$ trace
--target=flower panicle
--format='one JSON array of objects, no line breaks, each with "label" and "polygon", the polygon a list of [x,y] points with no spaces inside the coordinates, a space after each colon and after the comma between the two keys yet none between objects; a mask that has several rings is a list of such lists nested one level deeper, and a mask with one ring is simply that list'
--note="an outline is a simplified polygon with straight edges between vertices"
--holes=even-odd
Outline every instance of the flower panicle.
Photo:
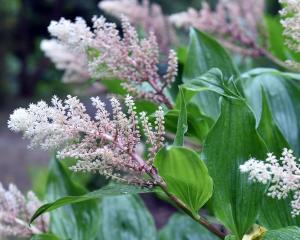
[{"label": "flower panicle", "polygon": [[[31,146],[40,146],[44,149],[54,149],[58,150],[58,158],[62,159],[69,157],[75,158],[78,162],[70,168],[75,172],[80,171],[98,173],[117,180],[133,181],[133,176],[138,176],[142,185],[144,179],[143,175],[150,172],[152,168],[154,155],[163,146],[165,130],[164,127],[164,113],[161,107],[154,113],[154,125],[150,122],[148,116],[144,112],[139,115],[136,111],[135,103],[132,97],[128,95],[125,99],[125,105],[127,110],[123,111],[121,104],[116,98],[110,98],[111,114],[107,109],[105,103],[98,97],[91,98],[92,104],[96,110],[95,116],[92,118],[86,112],[86,107],[80,102],[78,98],[69,96],[64,100],[53,97],[51,106],[42,101],[35,104],[30,104],[29,108],[25,109],[21,108],[14,111],[9,120],[8,125],[11,130],[18,132],[23,132],[25,138],[31,140]],[[147,146],[151,155],[147,161],[142,158],[140,148],[142,136],[143,132],[147,140]],[[141,131],[139,122],[141,122],[142,129]]]},{"label": "flower panicle", "polygon": [[54,39],[49,40],[42,40],[40,47],[47,57],[52,60],[58,70],[65,70],[63,78],[63,82],[69,83],[73,82],[78,83],[83,82],[89,79],[90,75],[88,71],[88,64],[87,60],[86,55],[81,52],[75,52],[69,49],[64,45],[60,43]]},{"label": "flower panicle", "polygon": [[293,199],[291,202],[291,206],[292,210],[291,213],[293,217],[300,215],[300,166],[299,162],[293,154],[292,150],[284,148],[282,154],[280,158],[278,158],[274,155],[272,153],[268,153],[265,161],[256,160],[255,158],[250,159],[242,165],[240,167],[241,172],[245,172],[249,173],[249,179],[255,182],[258,182],[264,184],[269,184],[268,189],[267,195],[273,198],[282,199],[286,199],[290,193],[293,195]]},{"label": "flower panicle", "polygon": [[257,46],[258,30],[263,17],[264,5],[264,1],[260,0],[248,0],[250,1],[236,0],[234,1],[221,0],[213,11],[207,2],[203,2],[201,10],[190,8],[185,12],[176,13],[170,16],[169,19],[175,26],[184,28],[191,27],[214,34],[227,48],[242,55],[255,56],[259,56],[260,52]]},{"label": "flower panicle", "polygon": [[49,224],[49,216],[50,215],[46,214],[37,219],[31,226],[29,226],[30,218],[34,213],[42,204],[33,192],[29,191],[25,197],[14,184],[10,184],[7,190],[3,186],[0,182],[0,236],[7,237],[12,237],[27,238],[33,236],[34,234],[38,234],[47,232]]},{"label": "flower panicle", "polygon": [[[83,75],[84,79],[89,78],[99,79],[108,78],[117,78],[123,80],[124,84],[122,85],[128,92],[136,97],[142,97],[156,102],[165,104],[169,107],[173,106],[165,93],[165,88],[170,86],[174,78],[177,74],[177,58],[175,52],[171,50],[169,54],[169,64],[167,72],[165,76],[161,76],[158,72],[159,56],[159,48],[155,34],[152,31],[147,38],[140,39],[135,28],[130,23],[127,17],[122,16],[122,27],[123,37],[121,38],[118,30],[116,24],[107,22],[105,18],[96,16],[92,18],[93,27],[88,27],[86,23],[81,17],[72,22],[63,18],[58,21],[52,21],[49,26],[48,29],[54,39],[42,43],[42,48],[58,67],[66,70],[66,75],[79,77]],[[57,45],[67,54],[62,56],[57,51],[53,50],[53,45]]]},{"label": "flower panicle", "polygon": [[174,42],[174,33],[172,27],[169,22],[167,18],[163,13],[161,8],[158,4],[152,3],[150,5],[149,0],[142,0],[140,4],[138,0],[107,0],[99,2],[99,8],[111,15],[119,19],[123,15],[127,17],[131,23],[136,27],[142,27],[147,33],[152,32],[156,35],[158,44],[160,49],[166,54],[170,45],[173,40]]}]

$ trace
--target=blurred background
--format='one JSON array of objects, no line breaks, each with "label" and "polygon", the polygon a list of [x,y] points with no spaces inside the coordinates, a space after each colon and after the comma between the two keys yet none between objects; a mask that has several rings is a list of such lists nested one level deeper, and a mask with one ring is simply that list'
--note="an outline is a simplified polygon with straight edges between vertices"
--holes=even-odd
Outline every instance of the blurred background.
[{"label": "blurred background", "polygon": [[[49,154],[38,150],[28,150],[26,141],[22,139],[20,135],[14,134],[7,129],[7,121],[10,113],[17,107],[27,106],[29,102],[34,102],[41,99],[47,100],[53,95],[64,96],[69,93],[72,93],[72,86],[65,84],[61,81],[62,76],[62,72],[55,69],[54,65],[43,54],[40,49],[40,42],[42,39],[49,38],[47,27],[51,20],[57,20],[63,17],[69,19],[73,19],[77,16],[81,16],[85,19],[89,19],[94,15],[99,15],[103,14],[97,6],[100,0],[0,0],[0,111],[0,182],[4,183],[13,182],[19,186],[21,190],[27,190],[34,184],[33,188],[38,189],[39,185],[43,186],[43,168],[46,168],[49,158]],[[190,7],[200,8],[201,4],[201,0],[158,0],[153,2],[159,3],[162,7],[163,11],[168,15],[179,11],[183,11]],[[275,14],[278,10],[279,6],[278,1],[268,0],[266,10],[271,14]],[[217,0],[210,0],[211,5],[214,6]],[[109,20],[115,21],[116,20],[106,15]]]}]

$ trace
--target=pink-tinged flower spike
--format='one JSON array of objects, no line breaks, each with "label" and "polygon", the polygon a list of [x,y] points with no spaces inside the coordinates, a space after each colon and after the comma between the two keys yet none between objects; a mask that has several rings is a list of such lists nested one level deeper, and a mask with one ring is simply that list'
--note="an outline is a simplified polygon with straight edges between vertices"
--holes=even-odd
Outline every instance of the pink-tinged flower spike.
[{"label": "pink-tinged flower spike", "polygon": [[299,162],[293,154],[293,151],[285,148],[282,153],[282,155],[279,159],[271,153],[267,153],[267,159],[264,161],[260,161],[253,158],[249,160],[242,165],[240,167],[241,172],[249,172],[249,179],[255,182],[259,182],[263,184],[270,184],[268,188],[268,196],[279,199],[283,199],[287,198],[290,193],[293,195],[293,199],[291,203],[292,212],[291,213],[293,217],[294,217],[300,214],[300,167]]},{"label": "pink-tinged flower spike", "polygon": [[50,215],[46,214],[37,219],[33,225],[29,226],[30,218],[34,213],[42,204],[37,198],[33,192],[28,192],[26,197],[19,191],[15,185],[12,184],[11,183],[6,191],[0,182],[0,236],[5,237],[10,237],[27,238],[33,235],[47,232],[49,223],[49,216]]},{"label": "pink-tinged flower spike", "polygon": [[129,19],[130,23],[137,27],[142,27],[146,33],[153,32],[157,38],[158,44],[160,48],[163,52],[167,53],[171,43],[175,38],[175,34],[170,23],[167,18],[163,13],[161,7],[157,4],[154,3],[150,4],[148,0],[143,0],[140,4],[138,0],[107,0],[99,2],[99,8],[117,18],[119,18],[123,15]]},{"label": "pink-tinged flower spike", "polygon": [[92,30],[88,27],[83,19],[77,18],[74,23],[68,20],[62,19],[58,22],[52,21],[48,29],[52,36],[55,37],[57,42],[76,54],[85,55],[88,60],[88,68],[90,76],[95,79],[112,78],[117,78],[124,81],[123,86],[134,96],[152,100],[158,103],[162,103],[171,108],[172,104],[166,95],[166,88],[170,86],[171,78],[177,74],[177,58],[173,51],[170,52],[169,59],[169,69],[166,77],[160,76],[158,72],[159,54],[159,50],[156,38],[153,33],[150,33],[148,38],[139,39],[136,31],[125,17],[122,18],[123,39],[121,38],[118,30],[115,24],[106,22],[105,18],[101,17],[94,17]]},{"label": "pink-tinged flower spike", "polygon": [[[44,149],[57,149],[59,159],[70,157],[77,159],[77,163],[70,168],[75,172],[79,171],[98,172],[110,178],[118,180],[141,184],[149,184],[144,179],[145,173],[151,174],[154,170],[152,166],[153,157],[159,149],[163,146],[164,125],[164,116],[161,107],[155,114],[155,119],[154,127],[149,123],[145,112],[140,118],[137,114],[135,104],[131,96],[127,96],[125,100],[125,104],[127,108],[126,112],[122,111],[120,102],[114,98],[110,99],[112,110],[112,115],[107,111],[104,103],[98,97],[91,98],[93,106],[96,108],[95,118],[91,118],[86,112],[84,105],[75,97],[68,96],[66,100],[63,101],[53,96],[51,107],[44,102],[40,102],[36,104],[31,104],[28,109],[17,109],[10,117],[8,125],[11,130],[18,132],[23,132],[24,137],[31,140],[31,146],[35,145],[40,146]],[[140,156],[141,132],[138,122],[141,120],[145,135],[148,145],[151,158],[146,161]]]},{"label": "pink-tinged flower spike", "polygon": [[263,18],[264,4],[264,0],[251,0],[247,1],[239,0],[232,1],[220,0],[215,11],[210,8],[208,4],[204,2],[200,11],[190,8],[188,11],[175,14],[170,16],[170,20],[176,27],[189,27],[191,26],[197,29],[208,32],[216,36],[225,46],[234,51],[243,55],[258,56],[262,54],[257,42],[258,30]]},{"label": "pink-tinged flower spike", "polygon": [[57,69],[65,71],[63,77],[63,81],[67,83],[79,83],[87,81],[90,77],[88,70],[88,63],[86,54],[82,52],[75,52],[69,49],[64,45],[54,39],[49,40],[43,40],[41,43],[41,49],[45,54],[55,65]]}]

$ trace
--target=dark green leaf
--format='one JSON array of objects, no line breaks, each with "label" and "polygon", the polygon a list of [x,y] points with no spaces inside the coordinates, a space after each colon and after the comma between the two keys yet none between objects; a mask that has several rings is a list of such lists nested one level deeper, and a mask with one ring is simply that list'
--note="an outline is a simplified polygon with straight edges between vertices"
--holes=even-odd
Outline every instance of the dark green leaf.
[{"label": "dark green leaf", "polygon": [[[187,113],[188,117],[187,118],[188,127],[187,129],[186,136],[195,138],[202,142],[205,138],[210,128],[213,124],[213,120],[201,113],[198,106],[194,103],[188,103],[187,105],[186,103]],[[178,120],[180,112],[177,108],[172,110],[168,111],[166,115],[165,116],[165,126],[168,131],[176,133],[177,129],[177,125],[175,124],[179,121]]]},{"label": "dark green leaf", "polygon": [[215,40],[209,36],[195,29],[191,29],[190,34],[190,41],[188,49],[187,57],[184,69],[183,81],[188,82],[193,79],[205,73],[212,68],[219,68],[223,73],[226,80],[239,76],[238,70],[232,61],[229,55],[223,47]]},{"label": "dark green leaf", "polygon": [[[101,199],[102,197],[109,196],[114,196],[130,194],[142,193],[151,192],[151,190],[146,189],[142,189],[138,187],[129,185],[115,184],[111,184],[109,185],[104,187],[98,190],[79,196],[69,196],[61,198],[51,203],[46,204],[42,206],[36,211],[31,220],[31,222],[33,221],[39,216],[44,213],[49,212],[66,205],[78,203],[91,200],[97,199]],[[76,204],[75,209],[77,206]]]},{"label": "dark green leaf", "polygon": [[139,196],[129,195],[122,195],[124,196],[110,197],[105,197],[102,202],[102,230],[98,238],[100,240],[110,240],[114,239],[119,240],[138,240],[143,239],[152,240],[156,240],[156,230],[153,219],[151,215],[144,205],[142,201]]},{"label": "dark green leaf", "polygon": [[300,92],[299,87],[294,84],[289,75],[274,71],[267,72],[266,70],[262,71],[260,70],[255,72],[253,71],[244,75],[242,82],[245,94],[249,103],[256,114],[257,121],[260,121],[262,109],[261,106],[261,88],[263,87],[273,117],[279,129],[294,151],[298,154],[300,153],[300,107],[299,109]]},{"label": "dark green leaf", "polygon": [[210,118],[215,120],[218,116],[220,111],[219,107],[219,103],[220,93],[223,93],[223,89],[218,88],[220,87],[215,87],[213,83],[223,81],[223,76],[219,69],[214,68],[205,73],[206,74],[199,75],[188,83],[184,84],[182,87],[186,103],[193,103],[198,107],[200,112],[204,115]]},{"label": "dark green leaf", "polygon": [[174,143],[174,145],[181,146],[183,146],[184,142],[184,136],[188,129],[187,118],[187,112],[186,105],[182,88],[180,88],[179,95],[180,93],[179,106],[180,110],[177,125],[177,129],[175,138]]},{"label": "dark green leaf", "polygon": [[188,216],[176,213],[170,219],[165,227],[160,231],[159,236],[159,240],[219,240],[219,238],[207,230],[207,229],[200,225],[189,217]]},{"label": "dark green leaf", "polygon": [[[93,200],[73,206],[65,206],[64,208],[60,209],[51,215],[51,232],[65,239],[70,238],[73,240],[90,239],[94,239],[97,233],[97,229],[99,226],[99,220],[98,213],[99,215],[98,203]],[[86,193],[86,190],[79,184],[71,180],[70,173],[57,159],[53,159],[50,166],[47,188],[47,201],[53,201],[63,196],[70,195],[81,195]],[[45,206],[38,209],[32,218],[32,221],[45,211],[41,211],[42,208],[46,211]]]},{"label": "dark green leaf", "polygon": [[252,112],[243,100],[223,98],[221,106],[221,114],[215,125],[208,135],[203,148],[203,155],[205,159],[210,173],[214,182],[214,193],[212,198],[212,202],[213,209],[217,218],[230,229],[233,234],[241,238],[254,222],[257,216],[261,201],[264,193],[265,187],[260,184],[249,182],[247,174],[240,173],[239,166],[253,156],[262,159],[265,157],[266,151],[265,145],[259,136],[255,128],[255,118]]},{"label": "dark green leaf", "polygon": [[60,240],[58,237],[52,234],[38,234],[40,235],[35,235],[30,239],[33,240]]},{"label": "dark green leaf", "polygon": [[204,163],[196,152],[184,147],[171,146],[162,149],[157,153],[154,164],[157,169],[160,176],[164,179],[168,186],[168,190],[186,204],[193,213],[196,213],[208,200],[211,197],[213,189],[213,183],[211,178]]},{"label": "dark green leaf", "polygon": [[288,227],[286,228],[285,228],[274,230],[267,231],[262,240],[299,240],[300,238],[300,228],[298,227]]},{"label": "dark green leaf", "polygon": [[[190,34],[190,41],[187,54],[187,58],[185,64],[183,74],[183,82],[188,83],[198,77],[204,74],[212,68],[216,68],[220,69],[224,76],[224,80],[228,80],[232,78],[236,78],[239,74],[237,69],[227,52],[223,48],[221,45],[212,38],[201,32],[195,29],[191,29]],[[201,112],[207,116],[213,119],[217,119],[219,112],[219,95],[215,93],[208,91],[204,91],[198,94],[193,98],[193,102],[199,106]]]}]

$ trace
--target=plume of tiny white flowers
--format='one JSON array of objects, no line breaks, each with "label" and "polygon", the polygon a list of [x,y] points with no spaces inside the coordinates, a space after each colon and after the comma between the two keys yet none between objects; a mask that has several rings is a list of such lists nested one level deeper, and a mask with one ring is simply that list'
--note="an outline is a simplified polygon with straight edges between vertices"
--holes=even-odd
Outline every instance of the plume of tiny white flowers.
[{"label": "plume of tiny white flowers", "polygon": [[157,38],[158,44],[160,48],[163,52],[167,53],[171,43],[175,37],[172,27],[168,19],[163,13],[161,7],[157,4],[154,3],[150,4],[148,0],[142,0],[140,4],[138,0],[106,0],[99,2],[99,8],[119,19],[124,14],[135,27],[141,27],[146,33],[153,32]]},{"label": "plume of tiny white flowers", "polygon": [[124,81],[123,86],[128,92],[136,97],[149,99],[159,103],[164,103],[169,107],[173,106],[165,93],[166,88],[169,87],[177,73],[177,58],[174,51],[170,49],[169,60],[169,66],[167,74],[161,77],[158,72],[159,54],[159,50],[156,38],[154,34],[150,32],[148,38],[139,39],[135,28],[131,25],[126,17],[122,17],[122,27],[123,37],[122,39],[115,23],[108,23],[104,17],[92,17],[93,27],[88,27],[85,21],[81,18],[76,18],[75,23],[63,18],[58,21],[52,21],[49,26],[48,29],[55,41],[76,55],[84,56],[82,65],[86,66],[85,58],[87,60],[88,72],[91,77],[96,79],[111,78],[117,78]]},{"label": "plume of tiny white flowers", "polygon": [[54,39],[49,40],[42,40],[40,47],[45,54],[55,65],[57,69],[65,71],[63,77],[63,81],[67,83],[71,83],[75,82],[77,83],[83,82],[89,79],[90,75],[88,71],[88,62],[85,54],[81,52],[75,52],[71,50],[64,45],[60,43]]},{"label": "plume of tiny white flowers", "polygon": [[242,165],[240,167],[241,172],[249,172],[249,179],[255,182],[259,182],[263,184],[269,184],[268,189],[267,195],[273,198],[281,199],[285,199],[292,193],[293,199],[291,202],[291,206],[292,210],[291,213],[293,217],[294,217],[300,214],[300,167],[299,162],[293,154],[293,151],[286,148],[284,148],[281,156],[279,159],[271,153],[268,153],[265,161],[256,160],[255,158],[250,159]]},{"label": "plume of tiny white flowers", "polygon": [[[97,97],[91,98],[92,103],[96,110],[95,118],[90,117],[86,112],[85,106],[75,97],[68,96],[66,100],[62,101],[56,97],[53,97],[51,106],[42,101],[36,104],[32,104],[26,109],[21,108],[14,111],[9,120],[8,125],[11,130],[18,132],[23,132],[24,137],[31,140],[31,146],[40,146],[44,149],[57,149],[59,159],[70,157],[77,159],[77,163],[70,168],[75,172],[79,171],[98,172],[108,177],[123,181],[127,181],[132,183],[145,184],[144,178],[144,174],[153,171],[152,164],[153,158],[157,151],[163,146],[164,137],[164,116],[162,108],[159,108],[154,115],[155,117],[154,128],[151,127],[145,112],[139,117],[136,111],[136,107],[132,97],[128,95],[125,100],[127,111],[123,112],[120,102],[115,98],[110,98],[110,104],[112,108],[112,115],[107,111],[105,104]],[[139,119],[145,132],[150,154],[149,160],[145,161],[138,152],[140,152],[141,136],[142,132],[139,127]]]},{"label": "plume of tiny white flowers", "polygon": [[49,223],[49,215],[47,214],[42,216],[35,221],[36,222],[29,227],[30,218],[34,213],[42,204],[38,199],[33,192],[28,192],[27,196],[24,196],[18,189],[14,184],[10,184],[6,191],[0,182],[0,236],[5,237],[10,237],[27,238],[33,236],[34,234],[38,234],[47,232]]},{"label": "plume of tiny white flowers", "polygon": [[[286,45],[292,50],[297,51],[295,52],[300,52],[300,2],[296,0],[280,0],[280,2],[283,6],[283,8],[280,12],[281,18],[281,23],[284,28],[284,32],[283,33],[286,39]],[[287,64],[293,68],[298,69],[300,69],[300,63],[291,60],[287,60]]]},{"label": "plume of tiny white flowers", "polygon": [[215,10],[211,9],[208,3],[204,2],[202,5],[202,9],[198,11],[192,8],[188,9],[186,12],[182,12],[171,15],[169,19],[176,27],[189,27],[191,26],[197,29],[211,33],[215,36],[227,47],[231,50],[244,55],[257,56],[261,54],[257,44],[258,30],[263,18],[264,4],[264,0],[248,0],[250,1],[236,0],[231,1],[225,0],[220,0]]}]

